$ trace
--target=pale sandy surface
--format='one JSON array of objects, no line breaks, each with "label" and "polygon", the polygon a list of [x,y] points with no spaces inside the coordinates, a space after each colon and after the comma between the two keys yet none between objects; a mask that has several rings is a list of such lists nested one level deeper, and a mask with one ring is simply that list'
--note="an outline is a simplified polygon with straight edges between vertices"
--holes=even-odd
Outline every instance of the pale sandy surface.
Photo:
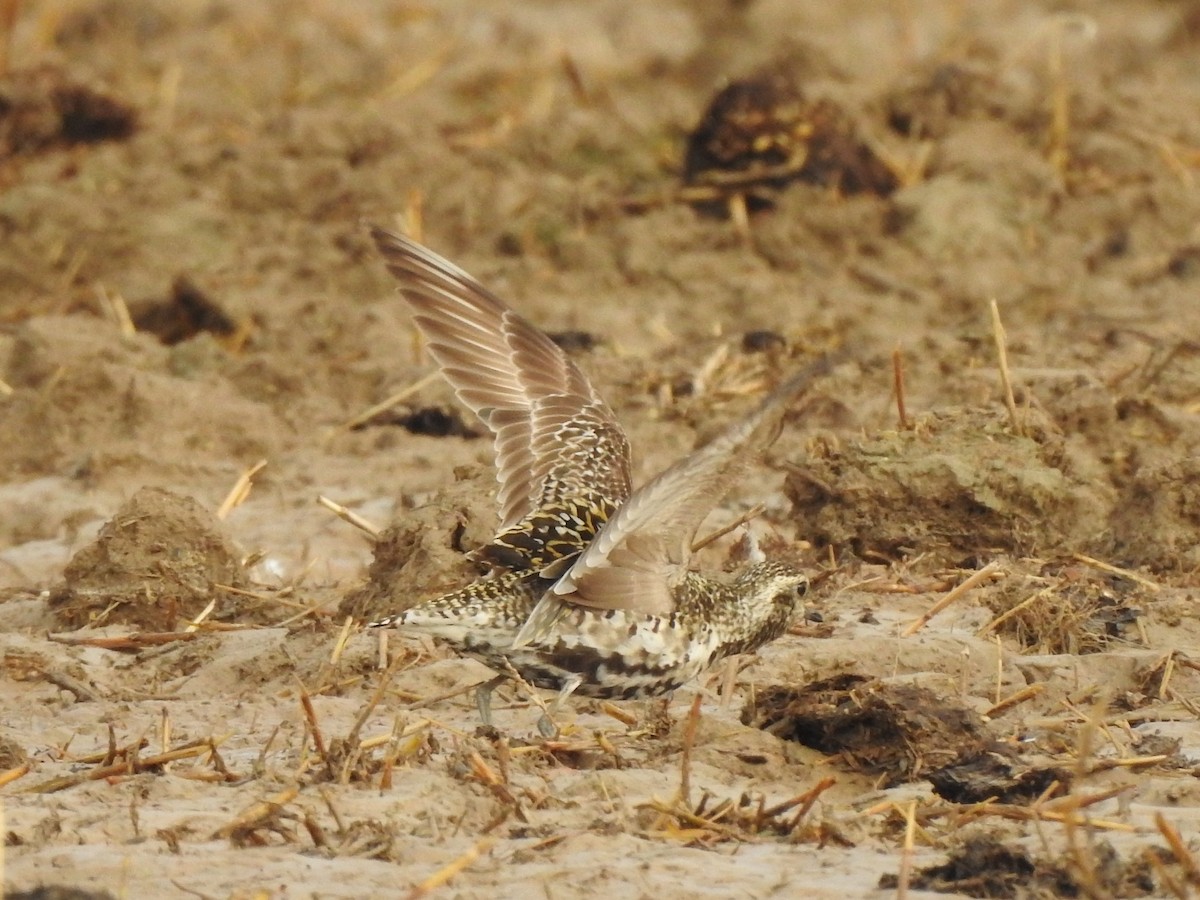
[{"label": "pale sandy surface", "polygon": [[[916,801],[915,868],[941,863],[970,836],[987,835],[1045,865],[1064,853],[1085,882],[1119,896],[1171,896],[1145,851],[1165,847],[1158,812],[1200,851],[1198,680],[1200,286],[1200,6],[1192,2],[997,3],[397,3],[30,0],[16,26],[12,66],[42,66],[136,106],[140,125],[129,139],[0,158],[0,377],[12,391],[0,397],[0,771],[31,770],[2,788],[6,889],[62,884],[130,897],[394,897],[462,859],[443,896],[868,897],[901,868],[905,811]],[[540,746],[534,707],[517,691],[496,704],[503,743],[478,733],[469,693],[438,700],[488,673],[420,639],[391,635],[398,668],[346,757],[341,743],[381,684],[375,636],[354,633],[333,661],[345,612],[377,612],[457,585],[469,571],[451,545],[485,538],[493,520],[487,440],[416,435],[392,424],[346,432],[339,423],[426,373],[401,303],[359,222],[391,223],[419,205],[428,243],[468,268],[546,330],[584,329],[601,342],[577,357],[625,423],[645,478],[754,402],[736,389],[841,343],[851,355],[711,521],[716,527],[762,499],[768,512],[752,525],[765,546],[834,572],[813,593],[821,615],[751,659],[723,698],[721,672],[676,694],[665,722],[654,704],[625,704],[629,727],[589,703],[573,704],[561,746]],[[797,184],[751,223],[748,247],[729,223],[672,202],[637,212],[621,202],[676,185],[683,138],[723,82],[781,60],[798,72],[807,95],[839,102],[905,184],[888,198]],[[839,675],[887,679],[882,688],[964,717],[1034,684],[1033,696],[993,714],[986,734],[1017,769],[1053,770],[1078,798],[1129,788],[1087,809],[1095,830],[1023,820],[1037,795],[1008,798],[1010,817],[954,808],[924,776],[961,750],[951,736],[852,734],[843,756],[741,724],[750,697]],[[243,345],[201,336],[168,348],[149,335],[122,336],[101,296],[161,300],[183,274],[251,328]],[[248,626],[130,653],[49,640],[169,629],[204,606],[212,583],[229,583],[212,618]],[[69,562],[142,487],[164,488],[116,524],[146,523],[117,558],[77,557],[75,576],[90,591],[76,610],[49,605]],[[379,592],[363,592],[372,546],[315,503],[321,493],[400,531],[400,573]],[[213,737],[220,751],[42,793],[29,789],[101,768],[109,742],[159,752]],[[690,803],[746,799],[746,810],[691,821],[645,808],[677,797],[688,707],[703,696],[690,762]],[[1022,435],[1013,434],[997,375],[989,299],[1003,313]],[[907,638],[901,631],[973,569],[995,560],[1000,573]],[[800,796],[834,778],[796,828],[753,827],[751,809]],[[219,523],[212,516],[240,474],[265,458],[249,498]],[[898,432],[890,361],[902,349],[912,430]],[[1053,896],[1068,889],[1042,871],[989,896]],[[774,359],[742,352],[744,331],[774,329],[788,344]],[[307,690],[332,765],[323,765],[301,706]],[[437,382],[415,394],[408,408],[452,402]],[[738,555],[729,540],[699,560],[717,570]],[[227,827],[258,802],[275,800],[251,828]],[[1080,561],[1079,554],[1137,572],[1137,581]],[[875,771],[870,761],[901,744],[903,761]],[[1042,592],[997,631],[987,623]],[[1100,867],[1101,840],[1115,848],[1119,863]],[[172,584],[176,605],[146,601]]]}]

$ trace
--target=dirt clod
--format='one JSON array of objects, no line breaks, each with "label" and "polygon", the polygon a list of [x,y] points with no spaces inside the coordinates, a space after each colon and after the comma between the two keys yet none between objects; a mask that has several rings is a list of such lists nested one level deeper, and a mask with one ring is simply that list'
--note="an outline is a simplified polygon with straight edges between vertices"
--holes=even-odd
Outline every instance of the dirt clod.
[{"label": "dirt clod", "polygon": [[496,518],[490,508],[479,509],[481,489],[478,469],[471,468],[462,472],[462,479],[438,492],[433,498],[415,509],[407,510],[383,532],[375,544],[366,582],[354,588],[345,596],[338,609],[339,617],[351,616],[360,621],[396,613],[435,593],[448,592],[478,577],[481,572],[464,554],[490,539]]},{"label": "dirt clod", "polygon": [[133,135],[137,122],[135,109],[124,102],[74,80],[61,70],[50,65],[31,69],[17,70],[0,79],[0,159],[21,154],[32,154],[57,146],[125,139]]},{"label": "dirt clod", "polygon": [[1113,500],[1111,491],[1077,474],[1068,447],[1052,425],[1043,421],[1022,435],[1013,434],[1002,411],[978,409],[951,415],[929,415],[911,431],[885,433],[838,448],[821,448],[788,476],[785,488],[797,519],[804,522],[817,543],[890,556],[912,551],[938,552],[948,563],[962,553],[1047,552],[1057,548],[1084,548],[1102,536]]},{"label": "dirt clod", "polygon": [[[747,194],[753,206],[772,206],[772,194],[795,180],[835,188],[848,194],[871,192],[886,195],[896,189],[896,177],[860,139],[847,111],[830,100],[808,101],[786,69],[776,67],[727,85],[714,96],[699,124],[689,136],[683,168],[684,181],[687,185],[710,187],[720,192]],[[700,206],[713,209],[713,201],[703,201]]]},{"label": "dirt clod", "polygon": [[64,569],[64,582],[51,593],[50,604],[60,628],[73,629],[88,625],[123,623],[148,631],[172,631],[180,619],[196,617],[215,596],[219,601],[216,616],[228,615],[235,608],[222,587],[242,587],[245,583],[239,555],[212,514],[193,499],[158,488],[144,488],[136,493],[101,530],[95,541],[79,550]]},{"label": "dirt clod", "polygon": [[[1095,896],[1094,887],[1100,886],[1109,897],[1128,898],[1156,896],[1157,887],[1150,864],[1145,858],[1124,862],[1108,842],[1097,843],[1095,858],[1089,861],[1098,866],[1089,876],[1086,891],[1078,869],[1066,861],[1049,861],[1036,859],[1024,848],[1007,845],[993,836],[972,836],[951,855],[947,863],[922,869],[909,881],[910,887],[942,893],[955,893],[977,898],[1030,898],[1036,900],[1070,897]],[[896,877],[888,875],[880,879],[879,887],[886,890],[896,888]]]},{"label": "dirt clod", "polygon": [[186,276],[180,274],[173,283],[170,295],[167,299],[146,301],[131,307],[130,314],[137,330],[151,332],[164,344],[173,345],[192,337],[201,332],[207,332],[220,337],[230,337],[238,331],[238,324],[219,304]]},{"label": "dirt clod", "polygon": [[980,716],[921,687],[873,682],[860,676],[848,675],[815,682],[799,688],[776,686],[761,691],[754,704],[743,710],[742,721],[775,735],[830,754],[837,754],[850,769],[884,775],[888,785],[919,779],[953,761],[980,756],[992,738]]}]

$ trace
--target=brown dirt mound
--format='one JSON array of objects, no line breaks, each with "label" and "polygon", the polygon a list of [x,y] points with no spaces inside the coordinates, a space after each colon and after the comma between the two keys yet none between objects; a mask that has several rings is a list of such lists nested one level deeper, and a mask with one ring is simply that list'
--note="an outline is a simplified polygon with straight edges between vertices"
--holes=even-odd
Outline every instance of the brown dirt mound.
[{"label": "brown dirt mound", "polygon": [[791,472],[784,487],[793,505],[793,514],[818,544],[849,548],[858,554],[880,554],[888,558],[916,552],[942,554],[949,561],[966,555],[1007,551],[1024,555],[1045,554],[1055,549],[1087,547],[1106,523],[1113,500],[1108,490],[1077,474],[1066,443],[1053,425],[1032,411],[1026,420],[1026,435],[1013,434],[1006,416],[997,410],[976,409],[928,415],[912,431],[894,432],[832,448],[819,448]]},{"label": "brown dirt mound", "polygon": [[137,112],[125,102],[71,79],[58,68],[49,65],[13,72],[0,79],[0,161],[9,156],[39,152],[55,147],[109,140],[127,139],[134,133],[137,123]]},{"label": "brown dirt mound", "polygon": [[[1064,860],[1037,860],[1021,847],[1007,846],[994,836],[976,834],[952,853],[946,863],[921,869],[910,882],[910,887],[942,893],[954,893],[976,898],[1053,898],[1087,896],[1109,896],[1123,898],[1159,896],[1151,865],[1145,857],[1125,862],[1108,842],[1100,842],[1093,847],[1095,868],[1085,884],[1077,868]],[[882,889],[896,889],[897,883],[895,876],[884,876],[878,885]],[[1095,893],[1097,886],[1103,890],[1103,894]]]},{"label": "brown dirt mound", "polygon": [[926,688],[908,685],[892,685],[851,674],[822,680],[798,688],[780,685],[764,690],[743,712],[742,721],[780,737],[828,753],[838,754],[849,768],[885,775],[888,785],[924,778],[928,771],[939,769],[956,760],[978,757],[993,740],[987,724],[974,711],[941,697]]},{"label": "brown dirt mound", "polygon": [[463,467],[456,471],[457,481],[436,493],[428,502],[415,509],[407,510],[382,534],[376,544],[366,583],[351,590],[339,605],[338,616],[352,616],[357,620],[369,620],[402,611],[428,596],[452,590],[479,576],[479,570],[464,555],[492,537],[496,520],[487,494],[492,488],[491,480],[476,467]]},{"label": "brown dirt mound", "polygon": [[1113,516],[1112,539],[1114,554],[1126,564],[1143,565],[1166,571],[1194,571],[1200,568],[1200,458],[1188,456],[1164,463],[1143,467],[1128,482],[1118,505],[1121,514]]},{"label": "brown dirt mound", "polygon": [[172,631],[180,618],[191,618],[200,613],[214,596],[220,600],[216,615],[229,614],[234,599],[219,586],[241,587],[245,582],[239,555],[214,516],[193,499],[156,488],[142,488],[105,524],[96,540],[76,553],[64,571],[65,582],[52,592],[50,603],[60,627],[72,630],[87,625],[126,623],[147,631]]}]

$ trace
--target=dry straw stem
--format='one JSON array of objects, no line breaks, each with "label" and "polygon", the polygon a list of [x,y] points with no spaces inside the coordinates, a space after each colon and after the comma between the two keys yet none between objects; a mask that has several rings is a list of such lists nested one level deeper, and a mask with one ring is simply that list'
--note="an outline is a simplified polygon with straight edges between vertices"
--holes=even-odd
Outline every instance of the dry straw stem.
[{"label": "dry straw stem", "polygon": [[0,787],[3,787],[15,781],[29,773],[32,769],[32,763],[27,762],[19,766],[12,768],[0,773]]},{"label": "dry straw stem", "polygon": [[13,39],[23,0],[0,0],[0,76],[7,75],[10,69],[12,56]]},{"label": "dry straw stem", "polygon": [[[303,607],[299,612],[275,624],[270,627],[286,627],[303,618],[314,615],[324,608],[340,600],[340,597],[335,595],[317,603],[307,607]],[[278,598],[269,598],[274,599],[279,603]]]},{"label": "dry straw stem", "polygon": [[318,757],[325,767],[327,775],[331,779],[337,778],[333,766],[311,697],[305,686],[297,679],[300,690],[300,701],[309,732],[312,736],[314,744]]},{"label": "dry straw stem", "polygon": [[690,804],[690,773],[691,755],[700,717],[701,697],[698,693],[693,699],[685,725],[681,757],[681,776],[678,800],[685,804]]},{"label": "dry straw stem", "polygon": [[443,41],[430,52],[423,57],[414,61],[406,56],[403,63],[395,77],[380,90],[376,96],[376,101],[382,103],[392,103],[414,92],[437,75],[445,65],[459,44],[459,37],[450,37]]},{"label": "dry straw stem", "polygon": [[1048,595],[1054,590],[1054,585],[1041,589],[995,618],[979,629],[976,636],[983,637],[995,630],[1006,621]]},{"label": "dry straw stem", "polygon": [[529,699],[540,711],[547,721],[552,721],[549,707],[537,691],[506,658],[504,661],[506,673],[521,689]]},{"label": "dry straw stem", "polygon": [[826,776],[809,790],[794,799],[767,809],[764,813],[765,816],[772,817],[776,816],[795,806],[799,807],[793,821],[793,827],[806,817],[821,795],[837,783],[837,779],[832,776]]},{"label": "dry straw stem", "polygon": [[353,631],[354,621],[353,616],[347,616],[331,651],[330,666],[336,667],[347,645]]},{"label": "dry straw stem", "polygon": [[402,232],[418,243],[424,243],[424,193],[418,188],[413,187],[409,191],[406,198],[406,204],[401,225]]},{"label": "dry straw stem", "polygon": [[[370,715],[384,699],[391,680],[396,670],[396,665],[394,664],[383,673],[377,686],[371,697],[360,711],[347,737],[348,742],[358,741],[358,736]],[[368,744],[366,740],[360,742],[360,747],[368,750]]]},{"label": "dry straw stem", "polygon": [[183,67],[179,61],[173,60],[165,65],[159,79],[157,93],[157,116],[159,126],[165,131],[169,131],[173,125],[178,102],[179,90],[183,74]]},{"label": "dry straw stem", "polygon": [[1095,20],[1088,16],[1079,14],[1063,14],[1052,19],[1049,24],[1049,45],[1047,55],[1047,70],[1050,81],[1050,120],[1047,133],[1047,157],[1060,179],[1065,179],[1070,163],[1070,110],[1071,92],[1063,57],[1063,43],[1069,29],[1079,31],[1086,40],[1093,40],[1098,30]]},{"label": "dry straw stem", "polygon": [[129,337],[133,336],[136,332],[127,304],[123,297],[118,293],[109,294],[103,285],[98,282],[94,285],[95,292],[101,303],[103,311],[113,322],[124,336]]},{"label": "dry straw stem", "polygon": [[959,826],[979,818],[994,816],[1016,821],[1063,823],[1097,829],[1133,833],[1139,829],[1128,823],[1092,818],[1082,815],[1080,811],[1090,806],[1110,800],[1133,789],[1134,785],[1126,785],[1091,796],[1074,795],[1043,803],[1036,803],[1030,806],[985,802],[966,807],[954,806],[938,811],[931,811],[925,816],[944,815],[953,816],[955,825]]},{"label": "dry straw stem", "polygon": [[294,786],[282,791],[270,798],[253,804],[228,823],[212,833],[209,839],[213,840],[230,837],[237,833],[249,830],[279,815],[283,806],[292,801],[299,795],[299,788]]},{"label": "dry straw stem", "polygon": [[119,762],[103,766],[83,774],[55,778],[26,789],[24,793],[50,793],[60,791],[86,782],[101,780],[122,775],[132,774],[161,767],[168,763],[183,759],[199,757],[207,753],[216,754],[216,749],[224,739],[207,738],[188,743],[168,752],[145,757],[138,757],[135,750],[129,753]]},{"label": "dry straw stem", "polygon": [[899,870],[897,878],[897,900],[905,900],[908,896],[908,890],[912,870],[916,828],[916,817],[917,801],[913,800],[909,803],[904,812],[905,822],[905,833]]},{"label": "dry straw stem", "polygon": [[160,722],[160,753],[166,753],[170,751],[171,728],[169,713],[165,706],[161,709]]},{"label": "dry straw stem", "polygon": [[[1062,821],[1070,859],[1076,880],[1084,894],[1097,900],[1110,896],[1099,882],[1096,871],[1096,858],[1092,844],[1092,827],[1088,818],[1069,815]],[[1080,784],[1088,773],[1090,760],[1094,752],[1096,739],[1103,727],[1103,720],[1111,698],[1106,690],[1100,694],[1092,704],[1087,717],[1077,734],[1076,755],[1072,788],[1068,796],[1055,801],[1055,805],[1072,813],[1080,809],[1080,796],[1074,791],[1074,785]]]},{"label": "dry straw stem", "polygon": [[[837,782],[835,778],[827,776],[807,791],[780,803],[767,806],[765,798],[760,797],[757,804],[749,805],[745,794],[739,803],[727,798],[709,808],[709,801],[715,799],[706,791],[694,809],[677,799],[672,803],[665,803],[656,798],[639,805],[638,809],[649,809],[660,814],[659,822],[646,835],[690,843],[707,844],[715,837],[739,841],[758,835],[770,827],[785,835],[792,835],[808,815],[820,796]],[[793,810],[797,810],[786,822],[779,819]]]},{"label": "dry straw stem", "polygon": [[[669,838],[689,843],[709,840],[714,833],[731,840],[738,840],[741,836],[737,829],[721,823],[712,818],[692,812],[679,803],[670,804],[654,799],[646,803],[639,804],[638,808],[652,810],[660,814],[660,819],[656,828],[647,832],[647,836]],[[680,828],[677,822],[693,826],[691,829]]]},{"label": "dry straw stem", "polygon": [[189,632],[194,632],[199,630],[202,624],[215,609],[217,598],[213,597],[206,606],[189,624],[184,631]]},{"label": "dry straw stem", "polygon": [[73,694],[80,702],[97,702],[103,699],[103,695],[88,685],[62,671],[51,669],[43,669],[38,672],[46,681]]},{"label": "dry straw stem", "polygon": [[216,517],[223,522],[232,510],[243,503],[248,497],[253,485],[253,479],[267,464],[267,460],[260,460],[240,475],[217,510]]},{"label": "dry straw stem", "polygon": [[522,823],[528,823],[528,819],[518,799],[514,796],[505,782],[487,763],[477,751],[471,751],[467,760],[472,775],[480,782],[490,789],[496,797],[511,810]]},{"label": "dry straw stem", "polygon": [[1110,770],[1116,768],[1137,768],[1161,764],[1171,759],[1173,754],[1159,754],[1155,755],[1112,758],[1098,760],[1089,767],[1089,772],[1093,773]]},{"label": "dry straw stem", "polygon": [[1035,683],[1027,686],[1000,700],[985,712],[986,717],[993,718],[1019,704],[1027,701],[1043,693],[1046,687],[1046,683]]},{"label": "dry straw stem", "polygon": [[1171,851],[1183,869],[1188,883],[1196,887],[1200,887],[1200,866],[1195,858],[1184,842],[1178,829],[1159,812],[1155,814],[1155,825],[1166,841]]},{"label": "dry straw stem", "polygon": [[892,354],[893,388],[897,409],[899,427],[903,430],[910,430],[911,424],[908,418],[906,406],[906,396],[902,351],[897,345]]},{"label": "dry straw stem", "polygon": [[366,533],[374,540],[378,540],[382,531],[380,527],[350,510],[346,507],[320,494],[317,498],[317,503],[329,510],[344,521]]},{"label": "dry straw stem", "polygon": [[1165,863],[1156,852],[1147,852],[1144,858],[1149,862],[1165,891],[1178,900],[1191,900],[1192,895],[1185,885],[1178,882],[1167,868]]},{"label": "dry straw stem", "polygon": [[[128,635],[120,636],[85,637],[81,638],[52,635],[47,636],[50,641],[71,646],[86,646],[121,652],[138,652],[148,647],[165,645],[178,641],[186,641],[193,640],[201,636],[200,632],[186,632],[139,632]],[[244,630],[241,626],[218,630]]]},{"label": "dry straw stem", "polygon": [[1133,571],[1113,565],[1076,552],[1074,559],[1096,569],[1128,579],[1142,585],[1154,592],[1159,592],[1162,588],[1159,584]]},{"label": "dry straw stem", "polygon": [[1014,434],[1021,436],[1023,432],[1016,408],[1007,356],[1006,337],[996,299],[991,299],[990,304],[993,331],[998,357],[998,363],[1005,404],[1008,411]]},{"label": "dry straw stem", "polygon": [[459,857],[413,887],[411,891],[405,896],[407,900],[416,900],[426,896],[447,883],[467,868],[478,858],[489,851],[496,841],[496,837],[486,836],[477,842]]},{"label": "dry straw stem", "polygon": [[993,561],[973,574],[947,593],[919,618],[911,624],[900,634],[904,637],[909,637],[922,629],[939,613],[962,597],[971,590],[988,580],[998,573],[999,566],[997,562]]},{"label": "dry straw stem", "polygon": [[736,656],[730,656],[723,663],[720,681],[720,700],[719,709],[727,710],[735,692],[737,676],[740,670],[740,663]]},{"label": "dry straw stem", "polygon": [[742,195],[752,188],[767,185],[776,180],[793,178],[801,172],[806,160],[800,162],[760,168],[742,172],[709,172],[704,175],[704,183],[668,189],[622,198],[618,203],[624,212],[643,212],[677,203],[697,204],[729,201],[733,195]]},{"label": "dry straw stem", "polygon": [[638,718],[608,701],[602,701],[600,704],[601,711],[610,717],[622,723],[627,727],[634,727],[638,722]]},{"label": "dry straw stem", "polygon": [[490,678],[483,681],[467,684],[439,694],[427,697],[407,692],[402,695],[402,699],[407,699],[406,705],[402,709],[406,711],[418,709],[425,709],[446,700],[454,698],[475,691]]},{"label": "dry straw stem", "polygon": [[441,372],[435,369],[417,380],[349,419],[340,426],[341,430],[349,430],[362,425],[384,412],[404,401],[421,390],[438,381],[441,377]]},{"label": "dry straw stem", "polygon": [[753,238],[750,226],[750,220],[745,193],[739,191],[732,194],[727,201],[727,207],[734,230],[743,246],[750,247],[753,243]]},{"label": "dry straw stem", "polygon": [[1157,698],[1161,700],[1169,699],[1171,695],[1169,685],[1175,669],[1176,652],[1172,651],[1166,655],[1162,662],[1154,667],[1155,670],[1161,665],[1162,671],[1157,692]]},{"label": "dry straw stem", "polygon": [[737,517],[729,523],[715,530],[692,544],[691,552],[696,553],[765,512],[765,505],[758,504]]}]

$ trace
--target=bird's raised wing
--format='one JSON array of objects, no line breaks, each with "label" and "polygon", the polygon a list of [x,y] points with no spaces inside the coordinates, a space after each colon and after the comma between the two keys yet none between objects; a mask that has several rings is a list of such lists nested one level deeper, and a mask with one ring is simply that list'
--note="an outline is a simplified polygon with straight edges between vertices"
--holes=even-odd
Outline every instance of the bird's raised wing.
[{"label": "bird's raised wing", "polygon": [[[405,236],[374,226],[371,235],[396,279],[432,356],[462,402],[475,412],[494,434],[501,524],[494,548],[509,568],[540,567],[547,563],[545,551],[566,509],[568,515],[595,513],[595,529],[630,495],[630,456],[627,438],[611,411],[560,347],[460,268]],[[572,533],[548,554],[552,558],[576,553],[592,533],[577,540]]]},{"label": "bird's raised wing", "polygon": [[787,406],[818,377],[830,370],[831,362],[825,358],[799,372],[773,391],[753,413],[737,422],[705,446],[671,466],[631,495],[557,583],[544,595],[514,640],[515,648],[547,637],[560,617],[574,605],[602,610],[619,609],[666,617],[674,610],[674,589],[686,571],[694,538],[705,517],[778,434]]}]

